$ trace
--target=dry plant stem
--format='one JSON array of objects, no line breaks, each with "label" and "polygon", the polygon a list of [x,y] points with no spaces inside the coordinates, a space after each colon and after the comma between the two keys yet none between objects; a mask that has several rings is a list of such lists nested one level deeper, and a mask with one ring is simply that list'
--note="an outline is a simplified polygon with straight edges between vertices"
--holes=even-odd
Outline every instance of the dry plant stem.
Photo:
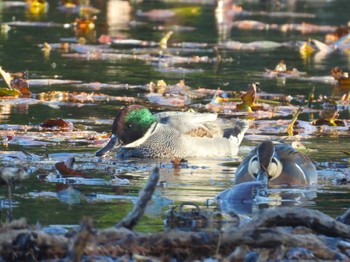
[{"label": "dry plant stem", "polygon": [[90,237],[93,233],[93,226],[92,219],[87,218],[83,221],[80,228],[79,232],[72,238],[68,247],[68,261],[77,262],[81,261],[82,254],[84,253],[84,250]]},{"label": "dry plant stem", "polygon": [[350,208],[349,208],[344,212],[345,213],[341,215],[336,218],[336,220],[348,225],[350,225]]},{"label": "dry plant stem", "polygon": [[118,228],[123,227],[124,227],[128,229],[132,229],[137,223],[143,214],[147,206],[148,201],[151,200],[154,191],[158,182],[159,178],[159,168],[157,167],[153,169],[152,173],[149,178],[146,185],[142,190],[139,195],[139,197],[131,212],[119,222],[114,226]]},{"label": "dry plant stem", "polygon": [[9,208],[8,212],[7,217],[8,222],[11,222],[13,218],[13,214],[12,197],[12,192],[13,184],[11,180],[10,179],[7,183],[8,194],[9,204]]}]

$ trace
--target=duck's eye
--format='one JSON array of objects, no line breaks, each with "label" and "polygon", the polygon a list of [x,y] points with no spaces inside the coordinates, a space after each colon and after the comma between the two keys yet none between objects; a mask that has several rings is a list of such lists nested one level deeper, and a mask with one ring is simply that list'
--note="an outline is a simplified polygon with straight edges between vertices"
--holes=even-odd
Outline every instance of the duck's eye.
[{"label": "duck's eye", "polygon": [[126,127],[128,128],[130,128],[134,125],[130,124],[127,124]]},{"label": "duck's eye", "polygon": [[256,156],[252,158],[251,158],[248,164],[248,173],[252,176],[256,177],[260,170],[260,165],[257,157]]},{"label": "duck's eye", "polygon": [[271,180],[275,179],[279,176],[281,175],[283,167],[281,162],[276,158],[274,157],[268,167],[268,173],[269,177]]}]

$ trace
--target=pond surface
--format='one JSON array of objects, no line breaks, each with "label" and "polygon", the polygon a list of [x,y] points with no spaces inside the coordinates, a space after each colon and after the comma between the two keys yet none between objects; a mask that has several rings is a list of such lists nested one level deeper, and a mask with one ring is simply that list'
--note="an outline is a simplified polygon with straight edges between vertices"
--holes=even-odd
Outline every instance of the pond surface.
[{"label": "pond surface", "polygon": [[[319,187],[311,196],[297,188],[292,202],[271,205],[287,204],[304,206],[320,210],[334,217],[343,213],[349,206],[349,156],[343,152],[350,152],[350,127],[333,127],[325,126],[307,129],[293,137],[287,137],[286,128],[292,117],[293,110],[301,106],[306,109],[299,116],[300,123],[307,124],[319,118],[327,99],[338,101],[350,91],[349,87],[339,87],[330,75],[330,70],[337,65],[345,71],[349,70],[349,52],[338,50],[326,53],[316,52],[306,56],[299,52],[300,43],[312,38],[324,42],[327,31],[304,33],[297,30],[280,31],[270,25],[311,23],[317,25],[337,27],[348,24],[349,18],[349,0],[319,1],[282,1],[277,5],[264,1],[238,1],[246,13],[233,15],[228,9],[219,17],[214,1],[147,1],[91,0],[92,6],[100,10],[95,21],[95,30],[86,35],[87,45],[79,45],[73,23],[80,14],[60,10],[57,1],[50,1],[46,13],[32,14],[26,7],[14,1],[0,2],[0,20],[2,24],[0,39],[0,64],[4,70],[13,73],[28,70],[31,97],[0,100],[1,158],[3,165],[8,163],[25,166],[31,177],[17,185],[14,191],[14,218],[26,217],[29,223],[39,223],[44,226],[54,225],[75,226],[86,216],[92,217],[97,227],[112,226],[128,213],[155,165],[160,166],[160,185],[137,229],[144,231],[164,230],[164,211],[184,201],[191,201],[204,208],[214,208],[213,199],[218,193],[232,186],[237,165],[250,150],[264,139],[299,141],[308,149],[306,153],[314,160],[319,172]],[[121,107],[130,103],[146,104],[155,112],[167,110],[181,111],[186,110],[207,111],[215,90],[219,89],[234,93],[245,92],[249,83],[260,82],[258,93],[275,94],[280,106],[262,113],[233,112],[219,107],[219,112],[229,116],[252,119],[253,123],[243,140],[238,158],[189,159],[183,164],[175,168],[170,160],[116,159],[114,152],[103,158],[94,157],[94,153],[106,143],[114,116]],[[170,98],[149,93],[149,83],[163,80],[172,88],[182,81],[195,92],[185,91],[186,102],[181,94],[170,92]],[[93,178],[88,181],[61,178],[54,165],[61,161],[66,161],[70,156],[75,158],[74,168]],[[282,58],[290,69],[295,68],[306,74],[296,78],[263,76],[266,68],[273,69]],[[61,118],[74,124],[74,130],[70,132],[41,130],[40,124],[51,118]],[[277,48],[267,48],[262,43],[252,50],[230,48],[228,44],[237,41],[244,44],[264,40],[287,44]],[[148,45],[130,44],[102,44],[97,41],[101,35],[111,36],[113,40],[132,39],[147,41]],[[254,20],[264,23],[265,29],[238,29],[231,21]],[[148,10],[170,9],[169,18],[146,16]],[[349,125],[349,105],[339,106],[339,119]],[[173,31],[166,48],[159,47],[157,43],[167,31]],[[1,189],[3,206],[2,219],[6,217],[7,207],[5,202],[7,189],[4,185]],[[310,108],[306,104],[313,86],[315,99]],[[45,41],[51,45],[51,51],[42,50]],[[70,43],[69,48],[56,47],[58,43]],[[205,89],[203,96],[199,94],[200,87]],[[30,159],[23,153],[23,149],[30,154]],[[215,45],[221,58],[214,52]],[[123,180],[117,184],[115,177]]]}]

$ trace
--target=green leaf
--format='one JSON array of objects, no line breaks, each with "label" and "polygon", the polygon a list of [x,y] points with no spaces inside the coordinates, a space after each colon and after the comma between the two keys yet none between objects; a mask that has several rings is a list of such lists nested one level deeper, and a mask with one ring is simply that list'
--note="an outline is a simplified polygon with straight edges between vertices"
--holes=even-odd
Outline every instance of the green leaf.
[{"label": "green leaf", "polygon": [[0,88],[0,96],[9,96],[16,97],[20,95],[22,93],[19,90],[15,89],[4,88]]}]

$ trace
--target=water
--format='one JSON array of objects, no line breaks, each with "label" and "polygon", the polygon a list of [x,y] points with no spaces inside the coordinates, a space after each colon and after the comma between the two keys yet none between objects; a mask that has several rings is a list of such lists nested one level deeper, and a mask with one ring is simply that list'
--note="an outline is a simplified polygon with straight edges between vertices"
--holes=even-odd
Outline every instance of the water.
[{"label": "water", "polygon": [[[248,84],[258,81],[262,92],[307,97],[312,87],[315,86],[315,97],[347,94],[348,89],[338,89],[330,84],[297,79],[273,79],[261,77],[265,67],[272,69],[282,59],[286,60],[288,68],[296,68],[310,76],[329,76],[331,67],[338,66],[345,71],[349,69],[349,58],[347,53],[333,52],[321,59],[314,55],[304,60],[296,48],[281,48],[274,50],[252,51],[238,51],[218,48],[222,61],[170,64],[133,59],[101,58],[78,58],[66,55],[73,53],[62,50],[53,50],[46,56],[39,46],[45,42],[52,43],[77,40],[73,30],[60,27],[24,27],[12,28],[8,31],[3,27],[0,38],[0,64],[3,69],[12,72],[29,70],[31,79],[55,79],[79,81],[84,84],[95,83],[95,85],[64,84],[50,85],[44,84],[31,86],[33,103],[2,101],[0,123],[3,136],[23,136],[15,143],[2,143],[1,151],[18,151],[25,150],[40,157],[36,162],[23,159],[17,162],[32,171],[29,178],[18,185],[14,191],[14,218],[26,217],[31,224],[38,223],[45,225],[77,225],[83,216],[92,216],[97,227],[107,227],[116,223],[131,209],[139,190],[144,184],[154,165],[160,165],[162,186],[158,187],[156,197],[148,209],[137,229],[144,231],[164,230],[164,213],[170,206],[186,201],[192,201],[204,208],[220,192],[233,185],[234,172],[239,161],[262,139],[253,127],[243,141],[239,157],[235,159],[188,159],[187,163],[175,169],[168,160],[116,159],[112,154],[102,161],[94,157],[94,152],[101,147],[103,142],[88,140],[87,136],[98,137],[106,134],[118,109],[128,102],[111,98],[129,96],[148,104],[155,111],[185,109],[148,103],[145,97],[145,85],[162,79],[172,86],[182,80],[193,89],[201,88],[245,91]],[[245,43],[260,40],[268,40],[280,42],[304,41],[311,37],[324,41],[324,33],[304,34],[294,31],[284,33],[272,30],[239,30],[234,28],[225,30],[217,25],[214,4],[185,4],[173,2],[144,1],[138,3],[114,0],[90,2],[101,11],[96,21],[96,36],[103,34],[157,42],[166,31],[174,30],[166,51],[156,47],[116,47],[108,51],[121,54],[151,53],[156,56],[172,54],[189,58],[196,55],[216,59],[212,47],[233,40]],[[302,143],[310,149],[307,153],[315,162],[320,172],[319,186],[314,199],[296,201],[297,204],[317,209],[333,216],[341,215],[349,206],[349,194],[348,185],[337,185],[334,180],[349,176],[348,157],[342,151],[350,151],[349,131],[343,129],[337,133],[332,130],[300,136]],[[294,1],[289,6],[288,1],[283,1],[281,6],[255,1],[240,1],[246,11],[284,11],[313,14],[316,18],[274,17],[257,15],[244,17],[236,16],[235,20],[252,19],[271,24],[297,23],[306,22],[323,25],[345,25],[349,20],[348,1]],[[47,13],[35,16],[22,7],[7,7],[3,4],[0,10],[0,19],[2,23],[13,21],[72,23],[78,15],[59,12],[56,1],[48,1],[50,5]],[[53,180],[49,182],[44,178],[49,174],[54,177],[57,173],[53,165],[59,161],[63,161],[70,156],[76,157],[75,169],[97,179],[94,184],[76,184],[66,192],[68,186]],[[73,122],[75,126],[86,129],[77,135],[51,132],[43,133],[36,128],[48,118],[62,118]],[[111,97],[107,99],[96,99],[86,101],[51,99],[38,102],[39,96],[50,91],[100,93]],[[163,21],[156,21],[136,16],[138,10],[146,11],[160,8],[168,8],[177,12],[173,18]],[[318,117],[323,104],[315,102],[315,112],[301,114],[300,120],[310,121]],[[275,120],[283,121],[292,118],[288,115],[254,120],[259,124],[273,120],[272,126],[276,125]],[[129,181],[129,185],[115,186],[108,184],[114,175]],[[174,43],[206,43],[208,47],[177,48]],[[270,132],[260,134],[277,140],[286,134]],[[349,109],[340,111],[339,119],[349,120]],[[203,100],[199,99],[192,101],[191,105],[209,103],[210,95]],[[16,125],[33,127],[27,131],[16,131],[15,127],[6,125]],[[5,200],[6,188],[1,187],[1,194]],[[293,105],[306,104],[296,100],[291,100]],[[186,27],[181,30],[174,29],[174,25]],[[125,89],[126,85],[143,87]],[[23,139],[24,135],[38,140]],[[106,88],[96,83],[109,84]],[[3,220],[7,209],[3,207]]]}]

